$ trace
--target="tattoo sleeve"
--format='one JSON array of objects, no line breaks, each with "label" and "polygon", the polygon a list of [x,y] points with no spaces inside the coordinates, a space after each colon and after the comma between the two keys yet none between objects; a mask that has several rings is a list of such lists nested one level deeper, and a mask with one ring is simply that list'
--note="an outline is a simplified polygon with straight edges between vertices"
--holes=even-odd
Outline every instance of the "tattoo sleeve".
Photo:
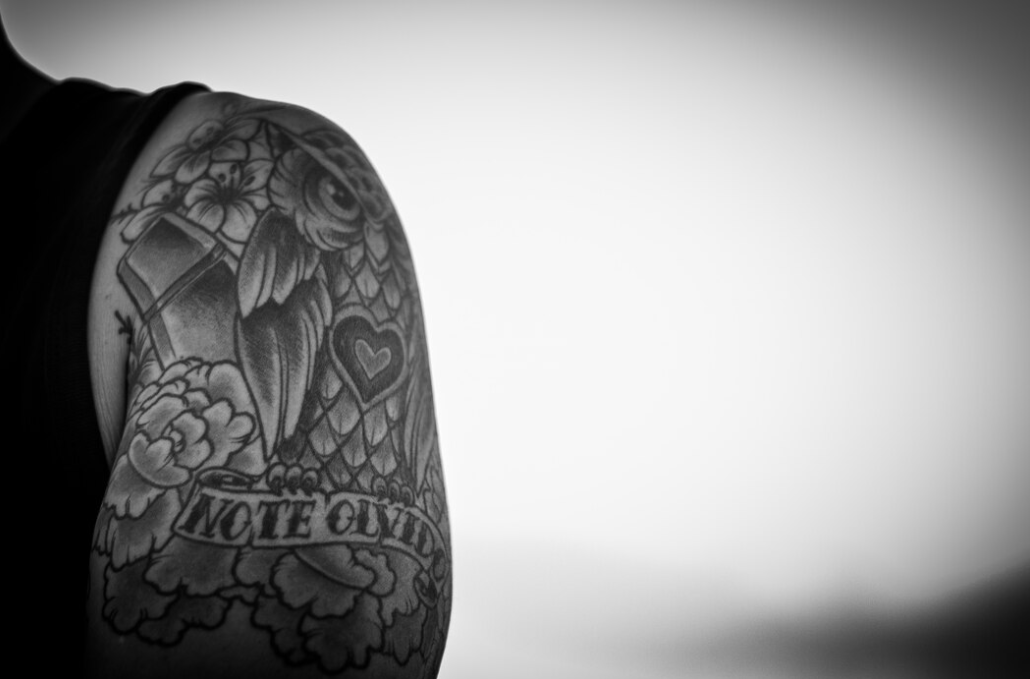
[{"label": "tattoo sleeve", "polygon": [[451,599],[449,531],[421,311],[410,254],[392,203],[363,153],[345,133],[310,116],[236,99],[174,144],[153,167],[141,191],[112,218],[123,243],[116,276],[134,305],[135,323],[113,318],[131,338],[126,424],[95,531],[93,569],[106,628],[153,646],[177,647],[193,637],[223,633],[241,620],[271,648],[281,664],[353,676],[436,676],[443,650]]}]

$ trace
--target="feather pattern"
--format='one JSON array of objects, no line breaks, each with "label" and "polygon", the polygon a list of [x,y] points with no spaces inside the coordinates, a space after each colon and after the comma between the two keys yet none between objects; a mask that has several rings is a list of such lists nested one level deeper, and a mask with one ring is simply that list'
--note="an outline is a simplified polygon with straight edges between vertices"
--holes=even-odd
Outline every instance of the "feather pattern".
[{"label": "feather pattern", "polygon": [[253,234],[242,255],[238,280],[238,295],[241,315],[245,318],[256,308],[263,306],[270,300],[281,305],[299,283],[310,278],[320,263],[319,251],[304,241],[297,231],[294,221],[276,209],[269,209],[255,227]]},{"label": "feather pattern", "polygon": [[275,210],[270,210],[259,223],[241,259],[238,288],[240,308],[236,329],[237,349],[243,371],[257,406],[266,445],[266,455],[270,456],[279,444],[294,433],[305,395],[313,380],[316,359],[332,316],[332,307],[326,277],[318,251],[305,243],[295,229],[293,222]]}]

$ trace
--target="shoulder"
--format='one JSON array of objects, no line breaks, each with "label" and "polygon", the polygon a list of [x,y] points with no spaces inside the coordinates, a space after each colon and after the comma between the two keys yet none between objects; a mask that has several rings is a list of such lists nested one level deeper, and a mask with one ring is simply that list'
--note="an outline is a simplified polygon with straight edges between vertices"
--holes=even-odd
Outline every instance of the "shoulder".
[{"label": "shoulder", "polygon": [[[186,97],[170,111],[138,156],[125,182],[116,212],[126,216],[133,207],[150,207],[176,200],[191,201],[197,197],[197,182],[221,181],[230,195],[237,185],[235,176],[223,173],[247,168],[262,169],[296,148],[309,152],[313,149],[330,154],[335,164],[350,173],[359,164],[369,165],[353,138],[331,120],[309,109],[286,103],[257,99],[233,93],[201,92]],[[254,185],[243,180],[239,188],[250,188]],[[191,188],[194,196],[186,197]],[[207,221],[215,219],[207,214]]]},{"label": "shoulder", "polygon": [[[260,217],[275,200],[322,209],[323,216],[298,214],[299,226],[307,226],[313,237],[332,236],[341,229],[339,220],[360,203],[365,211],[393,212],[392,204],[371,165],[352,137],[327,118],[304,107],[226,92],[196,92],[185,97],[171,109],[139,152],[122,186],[99,250],[92,285],[89,318],[90,363],[97,414],[110,462],[121,430],[129,352],[126,339],[140,323],[140,304],[126,288],[126,252],[146,230],[155,238],[166,231],[150,228],[159,220],[190,224],[186,229],[203,241],[222,245],[239,258]],[[318,231],[319,224],[331,221],[334,228]],[[400,233],[399,220],[394,220],[394,232]],[[342,169],[336,176],[325,168]]]},{"label": "shoulder", "polygon": [[[201,92],[186,97],[170,111],[137,158],[127,178],[119,203],[119,211],[139,207],[150,207],[176,200],[188,201],[192,207],[198,195],[197,183],[222,182],[226,195],[232,195],[234,188],[252,188],[254,180],[248,176],[237,184],[237,176],[227,173],[246,169],[261,170],[298,146],[308,149],[312,147],[334,154],[337,164],[349,165],[359,158],[348,159],[341,155],[346,148],[358,149],[355,141],[335,123],[314,111],[287,103],[257,99],[233,93]],[[215,216],[204,215],[209,223]],[[362,153],[360,160],[368,164]],[[193,188],[193,196],[186,195]]]},{"label": "shoulder", "polygon": [[[366,156],[343,130],[321,116],[298,107],[215,93],[187,98],[169,115],[134,165],[107,230],[93,290],[94,347],[109,358],[123,392],[108,400],[119,419],[110,437],[111,475],[97,520],[92,556],[91,649],[106,677],[161,661],[178,674],[197,664],[209,672],[238,673],[260,661],[266,674],[277,676],[288,667],[358,676],[435,676],[442,654],[450,608],[450,539],[422,315],[410,254],[394,206]],[[94,378],[112,379],[101,367]]]}]

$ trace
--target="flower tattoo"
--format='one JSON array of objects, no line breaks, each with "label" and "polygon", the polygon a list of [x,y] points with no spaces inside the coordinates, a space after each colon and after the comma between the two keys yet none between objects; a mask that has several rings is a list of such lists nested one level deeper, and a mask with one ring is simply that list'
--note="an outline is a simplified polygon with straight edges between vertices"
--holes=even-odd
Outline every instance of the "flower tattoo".
[{"label": "flower tattoo", "polygon": [[279,109],[236,100],[163,151],[137,192],[112,216],[125,248],[116,270],[139,318],[131,327],[127,418],[92,543],[105,621],[115,632],[167,647],[223,627],[232,608],[267,642],[283,664],[357,676],[436,676],[450,612],[450,538],[421,311],[410,256],[394,206],[364,154],[344,132],[309,119],[301,126]]}]

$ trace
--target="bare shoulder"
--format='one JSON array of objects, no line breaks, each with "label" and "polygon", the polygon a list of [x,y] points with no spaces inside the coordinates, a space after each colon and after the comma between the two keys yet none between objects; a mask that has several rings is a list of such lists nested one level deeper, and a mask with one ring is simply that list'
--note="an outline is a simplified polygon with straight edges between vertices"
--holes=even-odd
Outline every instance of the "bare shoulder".
[{"label": "bare shoulder", "polygon": [[169,115],[135,164],[110,222],[94,282],[91,335],[93,354],[123,361],[124,408],[111,441],[111,475],[93,542],[91,606],[93,669],[105,675],[130,674],[158,661],[175,671],[278,676],[288,668],[306,674],[347,672],[348,676],[436,676],[442,654],[450,610],[450,537],[421,308],[411,257],[396,209],[367,157],[347,133],[321,116],[296,107],[226,94],[191,96]]},{"label": "bare shoulder", "polygon": [[[331,121],[310,110],[284,103],[260,100],[233,93],[203,92],[188,96],[175,106],[153,133],[135,161],[125,181],[100,248],[92,285],[89,324],[91,371],[98,419],[110,463],[123,425],[128,344],[124,339],[137,324],[138,305],[132,304],[117,271],[126,247],[159,216],[172,214],[185,217],[231,247],[240,250],[256,222],[256,215],[267,206],[269,185],[276,154],[281,154],[296,140],[308,133],[311,143],[304,148],[320,145],[324,154],[334,154],[339,161],[349,162],[355,181],[374,186],[383,199],[387,194],[353,139]],[[332,185],[328,177],[321,177],[325,187]],[[360,167],[362,177],[353,174]],[[365,190],[367,200],[374,197]]]}]

